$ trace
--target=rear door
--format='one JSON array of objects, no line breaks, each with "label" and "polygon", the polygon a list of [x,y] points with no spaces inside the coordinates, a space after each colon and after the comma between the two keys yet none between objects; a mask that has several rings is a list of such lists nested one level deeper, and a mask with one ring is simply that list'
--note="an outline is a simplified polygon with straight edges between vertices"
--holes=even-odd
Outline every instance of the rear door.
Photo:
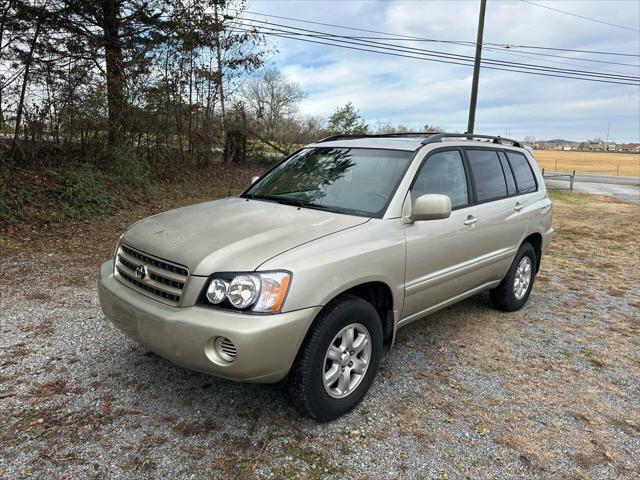
[{"label": "rear door", "polygon": [[478,221],[474,239],[481,251],[477,267],[482,274],[484,281],[498,280],[504,276],[527,230],[528,217],[524,212],[523,198],[518,194],[517,185],[510,163],[504,153],[494,149],[474,148],[465,149],[473,183]]}]

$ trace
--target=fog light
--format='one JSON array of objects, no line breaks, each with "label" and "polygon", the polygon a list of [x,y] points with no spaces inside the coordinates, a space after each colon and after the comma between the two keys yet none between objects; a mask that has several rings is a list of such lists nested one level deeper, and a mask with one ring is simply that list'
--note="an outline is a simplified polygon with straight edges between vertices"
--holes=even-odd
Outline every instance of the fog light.
[{"label": "fog light", "polygon": [[217,337],[214,343],[214,347],[217,355],[222,359],[228,362],[232,362],[236,359],[237,355],[237,351],[236,347],[231,340],[225,337]]}]

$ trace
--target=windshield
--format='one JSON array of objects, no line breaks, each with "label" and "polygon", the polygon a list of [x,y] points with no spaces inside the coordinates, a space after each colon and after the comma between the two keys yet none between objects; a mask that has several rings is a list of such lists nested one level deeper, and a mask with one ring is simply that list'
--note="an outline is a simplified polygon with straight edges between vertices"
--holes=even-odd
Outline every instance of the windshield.
[{"label": "windshield", "polygon": [[242,197],[275,201],[304,207],[324,209],[338,212],[372,216],[382,216],[389,200],[405,171],[413,156],[413,152],[388,150],[335,148],[316,148],[301,150],[262,177],[244,193]]}]

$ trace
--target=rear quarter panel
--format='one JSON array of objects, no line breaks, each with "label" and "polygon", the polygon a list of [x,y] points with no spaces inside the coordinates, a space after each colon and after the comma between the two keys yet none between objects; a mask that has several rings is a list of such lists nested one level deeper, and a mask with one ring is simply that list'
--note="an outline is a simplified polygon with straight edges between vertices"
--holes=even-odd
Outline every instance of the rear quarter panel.
[{"label": "rear quarter panel", "polygon": [[529,197],[525,209],[528,214],[529,221],[527,235],[534,233],[539,233],[543,237],[542,250],[546,250],[553,235],[552,218],[552,201],[548,198],[546,187],[542,173],[534,157],[529,151],[524,151],[533,171],[538,185],[538,191],[524,197]]}]

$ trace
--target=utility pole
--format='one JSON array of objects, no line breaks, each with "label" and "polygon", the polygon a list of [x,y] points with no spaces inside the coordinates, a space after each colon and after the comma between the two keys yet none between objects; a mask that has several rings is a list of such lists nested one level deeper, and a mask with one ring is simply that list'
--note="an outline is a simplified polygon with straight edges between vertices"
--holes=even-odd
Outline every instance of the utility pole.
[{"label": "utility pole", "polygon": [[469,111],[467,133],[474,133],[475,116],[477,100],[481,57],[483,37],[484,24],[486,5],[486,0],[481,0],[476,43],[474,67],[473,75],[472,88]]}]

